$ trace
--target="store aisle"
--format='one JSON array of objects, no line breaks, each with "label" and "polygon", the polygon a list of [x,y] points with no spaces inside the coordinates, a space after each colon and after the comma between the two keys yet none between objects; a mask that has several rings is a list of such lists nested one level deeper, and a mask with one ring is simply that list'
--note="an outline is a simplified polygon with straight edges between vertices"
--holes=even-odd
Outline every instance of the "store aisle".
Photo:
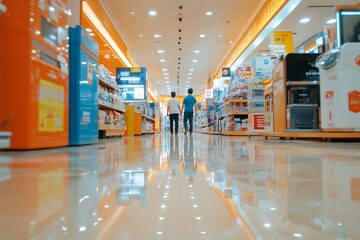
[{"label": "store aisle", "polygon": [[336,143],[265,140],[261,138],[227,137],[197,134],[191,136],[165,134],[106,141],[97,145],[26,152],[0,152],[0,239],[135,239],[267,239],[360,239],[360,147],[360,143]]}]

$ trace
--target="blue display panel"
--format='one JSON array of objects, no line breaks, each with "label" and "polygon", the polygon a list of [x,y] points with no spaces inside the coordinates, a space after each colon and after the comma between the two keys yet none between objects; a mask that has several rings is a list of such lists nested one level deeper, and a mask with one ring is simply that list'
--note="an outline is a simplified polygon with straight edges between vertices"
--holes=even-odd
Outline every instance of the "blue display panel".
[{"label": "blue display panel", "polygon": [[146,79],[146,68],[134,67],[136,68],[117,68],[116,71],[116,79],[118,86],[119,87],[121,96],[126,100],[146,100],[147,98]]},{"label": "blue display panel", "polygon": [[70,37],[69,42],[70,68],[70,81],[69,108],[70,112],[69,117],[69,144],[72,145],[88,144],[98,142],[98,102],[97,98],[98,82],[97,70],[98,64],[98,43],[92,38],[87,33],[82,27],[78,26],[75,28],[69,28],[69,35]]}]

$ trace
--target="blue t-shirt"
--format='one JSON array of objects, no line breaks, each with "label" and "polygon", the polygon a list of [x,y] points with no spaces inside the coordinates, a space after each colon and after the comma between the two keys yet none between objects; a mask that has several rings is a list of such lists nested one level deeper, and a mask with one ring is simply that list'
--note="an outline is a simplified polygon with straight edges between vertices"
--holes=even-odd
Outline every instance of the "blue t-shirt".
[{"label": "blue t-shirt", "polygon": [[195,103],[196,103],[196,98],[194,96],[190,95],[189,95],[184,98],[183,103],[185,105],[184,112],[194,112],[193,108]]}]

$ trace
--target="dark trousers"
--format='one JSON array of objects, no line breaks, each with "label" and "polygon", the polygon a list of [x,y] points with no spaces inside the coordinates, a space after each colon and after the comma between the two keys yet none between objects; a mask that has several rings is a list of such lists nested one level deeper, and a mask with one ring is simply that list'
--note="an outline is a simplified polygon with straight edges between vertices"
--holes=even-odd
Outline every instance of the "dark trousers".
[{"label": "dark trousers", "polygon": [[187,132],[188,128],[188,124],[187,123],[189,120],[189,130],[191,134],[193,131],[193,112],[184,112],[184,116],[183,120],[184,128]]},{"label": "dark trousers", "polygon": [[173,132],[173,121],[175,121],[175,133],[178,133],[178,126],[179,114],[171,114],[169,115],[170,119],[170,130],[172,134]]}]

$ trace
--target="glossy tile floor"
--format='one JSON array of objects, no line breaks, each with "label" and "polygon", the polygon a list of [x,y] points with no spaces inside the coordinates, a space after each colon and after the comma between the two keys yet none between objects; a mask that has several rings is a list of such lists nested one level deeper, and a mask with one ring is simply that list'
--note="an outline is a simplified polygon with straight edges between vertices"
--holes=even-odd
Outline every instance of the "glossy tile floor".
[{"label": "glossy tile floor", "polygon": [[360,239],[360,143],[332,143],[322,142],[265,140],[261,138],[227,137],[197,134],[191,136],[163,134],[159,135],[109,140],[96,145],[27,152],[0,152],[0,239],[107,239],[177,239],[181,240],[206,239],[317,239]]}]

